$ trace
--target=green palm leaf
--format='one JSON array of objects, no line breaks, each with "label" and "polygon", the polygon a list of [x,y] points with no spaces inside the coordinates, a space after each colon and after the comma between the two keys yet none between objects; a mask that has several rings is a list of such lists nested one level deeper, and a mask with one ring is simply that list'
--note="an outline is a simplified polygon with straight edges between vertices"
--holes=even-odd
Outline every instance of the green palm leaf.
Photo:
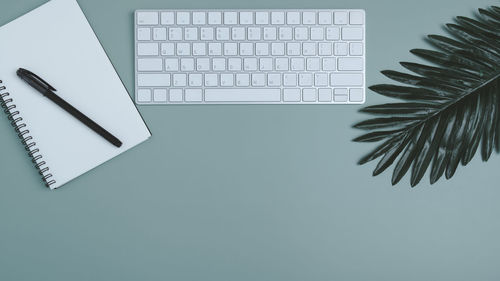
[{"label": "green palm leaf", "polygon": [[383,142],[360,160],[359,165],[381,158],[372,174],[378,175],[395,163],[391,184],[397,184],[407,172],[411,171],[410,183],[412,187],[419,183],[429,168],[431,185],[444,176],[448,179],[454,175],[459,164],[467,165],[479,149],[483,161],[487,161],[494,150],[500,153],[500,7],[493,6],[486,9],[480,9],[477,18],[457,17],[454,23],[445,25],[451,36],[429,35],[428,40],[436,50],[412,49],[411,53],[435,65],[433,66],[401,61],[402,66],[414,74],[404,73],[390,70],[382,71],[385,76],[401,84],[400,85],[386,84],[374,85],[369,88],[373,91],[384,96],[401,100],[402,102],[368,106],[359,111],[377,117],[354,124],[355,128],[368,131],[353,140],[359,142]]}]

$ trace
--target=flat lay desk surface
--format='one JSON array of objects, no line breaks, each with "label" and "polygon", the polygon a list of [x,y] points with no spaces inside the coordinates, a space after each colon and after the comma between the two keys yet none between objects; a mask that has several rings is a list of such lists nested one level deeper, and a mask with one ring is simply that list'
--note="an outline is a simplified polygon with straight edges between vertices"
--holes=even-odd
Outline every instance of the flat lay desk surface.
[{"label": "flat lay desk surface", "polygon": [[[175,106],[139,107],[154,136],[150,140],[55,191],[44,188],[5,116],[0,116],[0,280],[237,280],[308,281],[323,280],[497,280],[500,276],[500,223],[498,219],[500,212],[500,156],[495,154],[487,164],[477,158],[466,168],[461,167],[453,179],[430,186],[427,180],[412,190],[406,177],[397,187],[391,187],[389,171],[375,178],[370,176],[375,164],[356,166],[354,162],[373,146],[351,143],[351,139],[360,133],[350,126],[365,117],[356,112],[359,106]],[[442,32],[442,25],[456,15],[471,15],[474,9],[497,3],[493,1],[441,0],[402,1],[396,0],[277,1],[199,0],[178,1],[158,0],[79,0],[81,6],[129,91],[133,95],[133,10],[144,8],[365,8],[367,15],[367,85],[386,81],[378,70],[399,68],[397,61],[414,59],[407,50],[426,46],[422,39],[425,34]],[[0,25],[4,24],[41,4],[44,0],[1,0]],[[385,100],[369,91],[366,104],[380,103]]]}]

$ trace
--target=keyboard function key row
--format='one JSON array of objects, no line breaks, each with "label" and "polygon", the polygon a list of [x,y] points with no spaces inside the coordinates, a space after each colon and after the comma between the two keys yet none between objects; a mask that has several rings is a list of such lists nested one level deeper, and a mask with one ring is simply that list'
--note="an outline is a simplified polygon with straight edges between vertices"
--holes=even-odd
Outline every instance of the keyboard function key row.
[{"label": "keyboard function key row", "polygon": [[204,25],[219,25],[223,24],[228,25],[234,25],[238,24],[245,25],[266,25],[270,24],[275,25],[297,25],[301,24],[308,25],[331,25],[332,23],[336,25],[344,25],[348,24],[355,25],[362,25],[364,22],[364,16],[362,11],[335,11],[331,12],[327,11],[322,11],[318,12],[312,11],[290,11],[286,12],[274,11],[270,12],[264,11],[255,12],[247,11],[233,12],[235,11],[213,12],[206,12],[198,11],[194,12],[178,11],[153,12],[149,11],[137,11],[137,24],[140,25]]}]

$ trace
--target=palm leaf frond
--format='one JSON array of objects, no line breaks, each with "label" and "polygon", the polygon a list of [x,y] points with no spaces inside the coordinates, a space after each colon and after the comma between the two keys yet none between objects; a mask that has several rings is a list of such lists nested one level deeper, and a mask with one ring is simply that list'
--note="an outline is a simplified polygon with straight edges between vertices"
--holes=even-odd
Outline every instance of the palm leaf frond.
[{"label": "palm leaf frond", "polygon": [[381,158],[372,174],[378,175],[395,163],[392,179],[393,185],[399,182],[407,172],[411,171],[410,183],[412,187],[418,184],[429,169],[431,185],[444,176],[448,179],[454,175],[459,164],[467,165],[479,149],[482,161],[488,161],[493,151],[500,152],[500,7],[493,6],[486,9],[480,9],[476,19],[460,16],[456,18],[454,23],[447,24],[446,27],[451,36],[429,35],[427,39],[436,49],[412,49],[411,53],[433,64],[434,66],[408,62],[400,62],[412,74],[389,70],[382,71],[383,75],[401,84],[382,84],[371,86],[371,90],[381,95],[401,100],[402,102],[368,106],[359,111],[377,117],[354,124],[355,128],[368,131],[353,140],[359,142],[383,142],[357,162],[363,164]]}]

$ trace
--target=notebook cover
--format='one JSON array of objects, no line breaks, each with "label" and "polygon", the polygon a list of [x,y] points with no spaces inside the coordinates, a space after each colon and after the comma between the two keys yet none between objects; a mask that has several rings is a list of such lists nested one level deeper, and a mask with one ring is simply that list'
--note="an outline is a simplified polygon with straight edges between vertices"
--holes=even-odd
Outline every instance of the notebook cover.
[{"label": "notebook cover", "polygon": [[[50,186],[51,190],[58,187],[133,147],[149,138],[151,134],[83,13],[76,0],[53,0],[0,28],[0,78],[7,89],[28,130],[56,183]],[[21,67],[25,68],[39,75],[57,89],[57,94],[88,116],[123,142],[121,149],[115,147],[17,77],[16,70]]]}]

